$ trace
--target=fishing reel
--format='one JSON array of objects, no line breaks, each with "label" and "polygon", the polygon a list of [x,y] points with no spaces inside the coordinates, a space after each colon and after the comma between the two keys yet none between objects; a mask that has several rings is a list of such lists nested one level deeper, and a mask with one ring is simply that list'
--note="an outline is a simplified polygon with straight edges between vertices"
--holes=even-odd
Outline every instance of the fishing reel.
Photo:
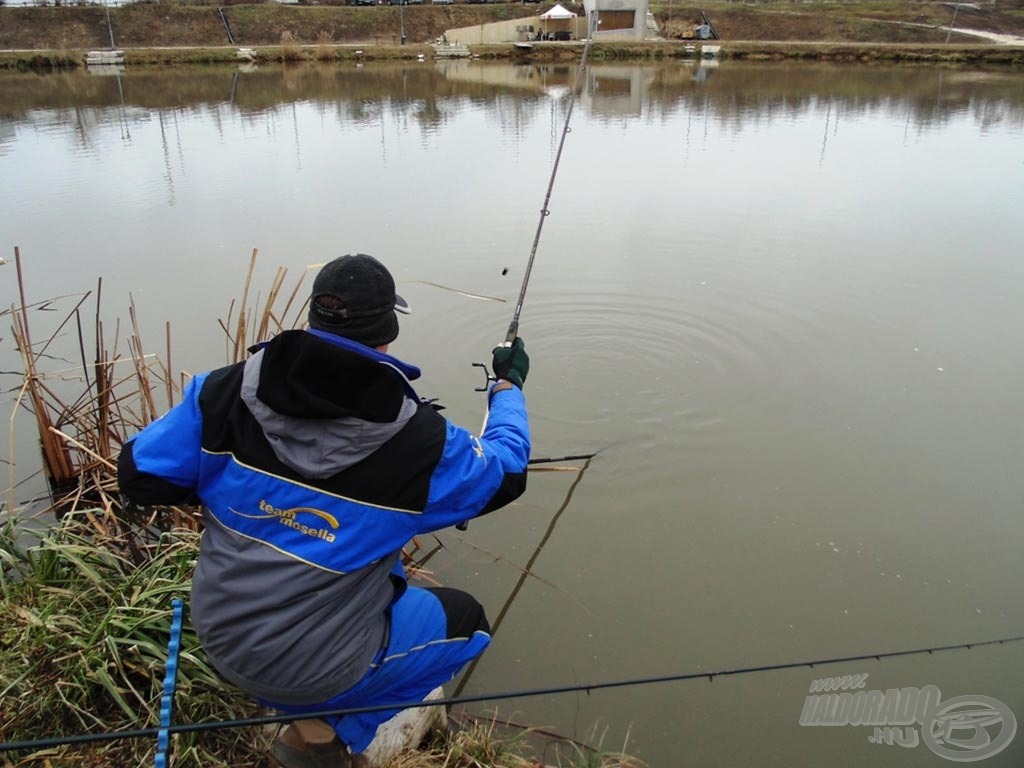
[{"label": "fishing reel", "polygon": [[[498,345],[495,349],[502,347],[507,348],[511,347],[517,335],[518,329],[519,308],[517,306],[517,310],[509,327],[505,340]],[[488,368],[485,363],[474,362],[471,366],[481,368],[485,376],[485,381],[483,387],[476,387],[474,391],[479,392],[486,392],[492,383],[496,383],[499,379]]]},{"label": "fishing reel", "polygon": [[481,368],[485,376],[485,384],[481,387],[475,387],[473,391],[480,392],[487,392],[491,384],[497,382],[497,378],[489,369],[485,363],[474,362],[471,366]]}]

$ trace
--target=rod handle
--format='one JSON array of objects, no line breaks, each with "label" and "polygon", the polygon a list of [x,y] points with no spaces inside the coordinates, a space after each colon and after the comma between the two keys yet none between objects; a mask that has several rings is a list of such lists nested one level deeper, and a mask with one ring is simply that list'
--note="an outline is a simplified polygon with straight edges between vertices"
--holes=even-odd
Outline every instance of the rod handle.
[{"label": "rod handle", "polygon": [[503,345],[503,346],[510,347],[517,337],[518,329],[518,317],[510,323]]}]

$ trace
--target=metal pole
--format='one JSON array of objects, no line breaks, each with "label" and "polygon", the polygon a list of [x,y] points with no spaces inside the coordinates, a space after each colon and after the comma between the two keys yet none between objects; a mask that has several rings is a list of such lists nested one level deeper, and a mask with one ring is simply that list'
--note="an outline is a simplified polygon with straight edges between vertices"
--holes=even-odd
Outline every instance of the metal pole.
[{"label": "metal pole", "polygon": [[400,10],[400,44],[404,46],[406,43],[406,36],[404,28],[404,7],[406,0],[399,0]]},{"label": "metal pole", "polygon": [[110,39],[111,49],[112,51],[116,48],[109,11],[109,6],[110,2],[108,0],[104,4],[106,13],[106,17]]},{"label": "metal pole", "polygon": [[959,8],[959,3],[954,6],[954,12],[950,24],[945,43],[949,43],[955,21]]}]

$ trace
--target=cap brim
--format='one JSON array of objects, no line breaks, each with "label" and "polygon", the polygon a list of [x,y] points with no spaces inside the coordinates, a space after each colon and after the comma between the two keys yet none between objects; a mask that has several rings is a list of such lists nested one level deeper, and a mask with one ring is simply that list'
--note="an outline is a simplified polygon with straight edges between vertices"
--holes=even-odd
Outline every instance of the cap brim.
[{"label": "cap brim", "polygon": [[402,297],[396,294],[395,299],[395,306],[394,308],[396,312],[408,315],[412,312],[411,308],[406,300]]}]

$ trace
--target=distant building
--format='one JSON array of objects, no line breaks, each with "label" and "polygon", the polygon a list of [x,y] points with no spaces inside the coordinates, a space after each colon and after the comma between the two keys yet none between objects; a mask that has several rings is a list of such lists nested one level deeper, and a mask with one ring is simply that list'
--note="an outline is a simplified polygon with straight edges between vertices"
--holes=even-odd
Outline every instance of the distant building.
[{"label": "distant building", "polygon": [[598,22],[595,40],[610,40],[615,39],[632,40],[643,40],[647,32],[648,0],[583,0],[586,17],[589,19],[592,11],[596,11],[598,15]]},{"label": "distant building", "polygon": [[563,41],[580,40],[586,37],[589,15],[596,7],[599,23],[594,38],[598,40],[640,40],[657,35],[657,28],[648,12],[648,0],[584,0],[585,15],[579,16],[558,4],[535,17],[521,18],[446,30],[444,36],[449,42],[468,45],[505,42]]}]

